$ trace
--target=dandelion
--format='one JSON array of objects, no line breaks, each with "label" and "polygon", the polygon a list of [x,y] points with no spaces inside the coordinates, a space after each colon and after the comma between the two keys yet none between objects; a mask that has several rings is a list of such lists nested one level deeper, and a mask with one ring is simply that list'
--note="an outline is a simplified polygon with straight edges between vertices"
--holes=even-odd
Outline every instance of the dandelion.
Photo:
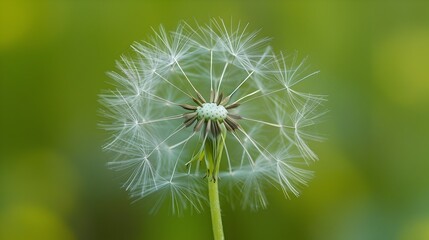
[{"label": "dandelion", "polygon": [[301,188],[306,185],[312,174],[307,165],[318,158],[308,145],[308,141],[321,140],[312,131],[322,113],[318,110],[324,100],[323,96],[300,91],[300,83],[316,74],[308,71],[295,55],[289,58],[280,53],[276,54],[268,44],[269,38],[258,38],[258,32],[248,32],[248,25],[226,25],[222,19],[212,19],[207,25],[193,27],[182,21],[174,31],[168,32],[162,27],[154,31],[153,37],[147,41],[132,44],[133,53],[117,62],[118,72],[108,73],[114,81],[114,89],[101,95],[101,101],[105,106],[103,113],[108,119],[102,126],[113,134],[104,148],[115,153],[115,159],[108,164],[114,169],[126,171],[128,177],[123,187],[130,192],[132,197],[142,198],[155,194],[157,200],[155,210],[167,199],[174,214],[187,209],[201,211],[206,203],[210,204],[215,239],[223,239],[219,197],[219,191],[224,199],[232,204],[238,199],[242,208],[258,209],[267,207],[266,190],[272,187],[279,189],[287,196],[298,195]]}]

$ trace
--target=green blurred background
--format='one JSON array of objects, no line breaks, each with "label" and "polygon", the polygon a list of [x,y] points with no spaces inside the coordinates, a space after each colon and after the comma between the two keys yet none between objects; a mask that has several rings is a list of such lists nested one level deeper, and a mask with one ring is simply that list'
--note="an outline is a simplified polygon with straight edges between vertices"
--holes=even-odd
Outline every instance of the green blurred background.
[{"label": "green blurred background", "polygon": [[122,175],[107,169],[105,164],[110,157],[100,149],[107,135],[96,126],[99,121],[97,95],[108,86],[106,72],[114,69],[114,62],[134,41],[144,39],[161,23],[171,30],[181,19],[207,22],[211,16],[251,23],[251,29],[262,29],[262,36],[272,36],[274,49],[290,52],[298,51],[302,57],[309,55],[310,68],[322,70],[315,80],[308,83],[316,92],[329,94],[327,107],[330,111],[320,129],[328,138],[327,142],[313,144],[321,160],[314,165],[316,176],[300,198],[286,200],[279,191],[271,191],[269,209],[257,212],[234,210],[225,204],[223,208],[225,232],[228,239],[347,239],[378,239],[429,240],[429,5],[429,1],[248,1],[128,1],[98,0],[50,1],[0,0],[0,239],[212,239],[209,212],[175,217],[164,208],[156,215],[148,214],[152,202],[143,200],[132,204],[127,193],[120,189]]}]

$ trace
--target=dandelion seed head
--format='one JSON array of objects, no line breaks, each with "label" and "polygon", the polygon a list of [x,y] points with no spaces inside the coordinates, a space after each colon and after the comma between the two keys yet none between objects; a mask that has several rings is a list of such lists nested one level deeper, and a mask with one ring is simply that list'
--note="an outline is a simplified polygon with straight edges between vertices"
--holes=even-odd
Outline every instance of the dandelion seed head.
[{"label": "dandelion seed head", "polygon": [[259,37],[259,31],[250,31],[248,25],[240,23],[227,24],[221,19],[212,19],[209,23],[201,25],[181,22],[175,30],[168,31],[162,26],[155,30],[149,40],[133,43],[130,54],[122,56],[116,65],[118,70],[108,74],[111,79],[113,88],[102,93],[99,98],[104,107],[101,113],[106,117],[101,126],[112,134],[103,148],[115,154],[109,165],[112,169],[127,172],[124,187],[136,199],[151,197],[156,198],[154,211],[167,202],[173,212],[179,214],[187,209],[202,210],[207,200],[206,184],[204,180],[208,167],[206,162],[207,144],[217,142],[223,146],[218,176],[221,195],[233,205],[239,204],[241,208],[259,209],[267,207],[268,201],[265,192],[272,187],[278,189],[288,197],[294,195],[298,196],[302,187],[306,186],[312,175],[308,165],[318,158],[309,143],[322,140],[313,130],[323,113],[324,96],[301,91],[300,82],[315,78],[315,74],[294,54],[276,53],[269,44],[269,38]]},{"label": "dandelion seed head", "polygon": [[226,110],[224,106],[220,105],[216,105],[215,103],[205,103],[201,106],[197,107],[196,114],[197,112],[197,118],[202,119],[216,121],[222,121],[227,118],[228,111]]}]

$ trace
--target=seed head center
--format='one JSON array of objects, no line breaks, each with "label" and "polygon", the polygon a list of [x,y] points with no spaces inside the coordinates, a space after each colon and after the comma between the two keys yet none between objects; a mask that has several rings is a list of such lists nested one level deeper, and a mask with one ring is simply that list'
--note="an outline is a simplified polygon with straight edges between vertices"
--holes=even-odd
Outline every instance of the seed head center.
[{"label": "seed head center", "polygon": [[202,106],[199,106],[196,111],[198,118],[198,119],[202,119],[216,121],[222,121],[226,119],[227,117],[228,112],[225,108],[225,107],[221,105],[217,105],[216,103],[203,103]]}]

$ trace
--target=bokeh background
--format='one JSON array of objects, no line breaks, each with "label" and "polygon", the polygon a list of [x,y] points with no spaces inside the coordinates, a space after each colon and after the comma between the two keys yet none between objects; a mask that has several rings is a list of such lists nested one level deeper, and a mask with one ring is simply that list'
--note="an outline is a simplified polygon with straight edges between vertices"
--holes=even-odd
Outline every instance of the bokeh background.
[{"label": "bokeh background", "polygon": [[309,66],[322,72],[308,84],[314,91],[330,95],[327,107],[330,111],[320,129],[329,139],[323,143],[312,144],[321,160],[312,166],[317,175],[300,197],[286,200],[280,192],[271,191],[269,208],[258,212],[235,210],[223,205],[225,233],[228,239],[291,239],[333,240],[376,239],[429,240],[429,1],[342,1],[338,0],[316,1],[201,1],[51,0],[0,0],[0,239],[212,239],[209,212],[172,216],[166,208],[154,215],[148,214],[152,203],[144,200],[134,203],[120,187],[122,176],[105,168],[110,156],[100,149],[108,135],[96,125],[99,121],[97,95],[108,86],[106,72],[114,69],[114,62],[134,41],[145,39],[161,22],[168,29],[174,28],[179,20],[207,22],[210,17],[220,17],[250,23],[250,29],[261,29],[261,36],[271,36],[273,48],[292,53],[297,50],[302,57],[309,56]]}]

